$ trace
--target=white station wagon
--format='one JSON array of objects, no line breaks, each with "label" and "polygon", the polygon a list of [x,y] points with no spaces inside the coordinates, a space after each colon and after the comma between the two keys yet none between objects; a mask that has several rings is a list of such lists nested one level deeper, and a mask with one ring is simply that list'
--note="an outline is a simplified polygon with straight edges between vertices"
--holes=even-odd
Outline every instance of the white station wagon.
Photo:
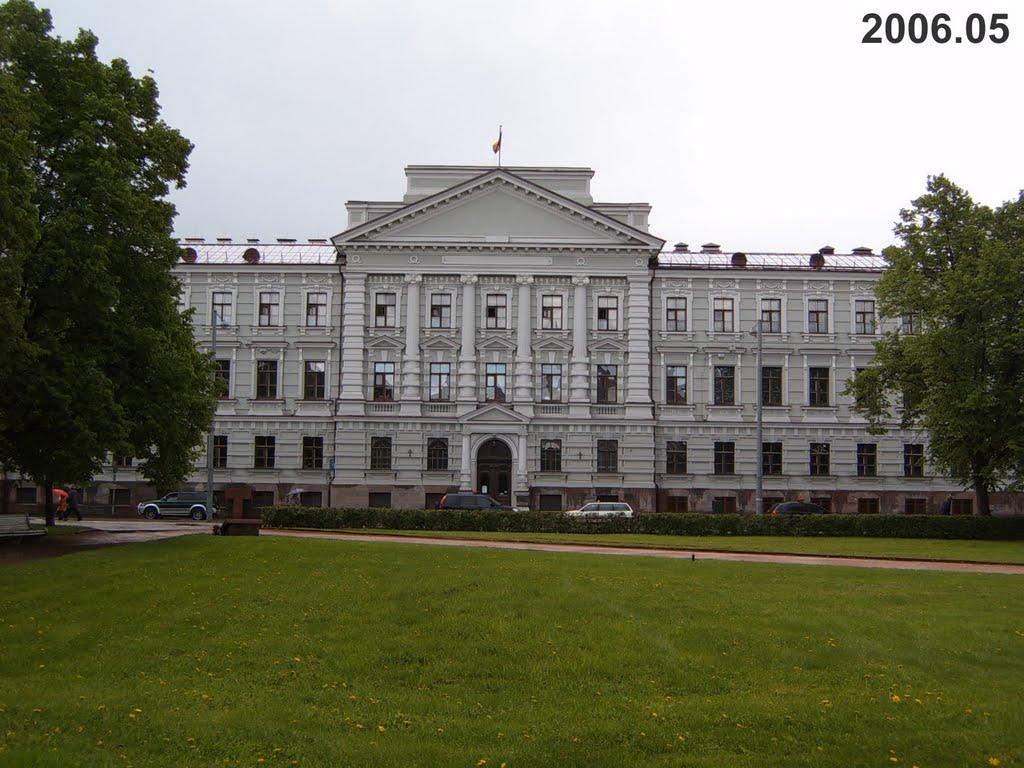
[{"label": "white station wagon", "polygon": [[565,514],[573,517],[598,517],[619,516],[627,518],[632,518],[634,514],[633,510],[628,503],[618,502],[593,502],[583,505],[581,508],[567,511]]}]

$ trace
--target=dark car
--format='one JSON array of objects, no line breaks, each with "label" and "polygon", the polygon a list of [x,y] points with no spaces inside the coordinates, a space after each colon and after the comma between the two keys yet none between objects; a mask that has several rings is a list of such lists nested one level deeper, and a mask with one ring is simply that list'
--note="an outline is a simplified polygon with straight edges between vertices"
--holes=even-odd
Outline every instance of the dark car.
[{"label": "dark car", "polygon": [[[159,499],[139,503],[137,509],[139,515],[151,520],[169,516],[188,516],[195,520],[202,520],[206,518],[206,510],[207,496],[205,492],[178,492],[170,493]],[[214,504],[213,516],[217,517],[219,510]]]},{"label": "dark car", "polygon": [[781,515],[829,514],[829,510],[816,504],[800,501],[786,502],[777,504],[771,509],[770,514],[774,516]]},{"label": "dark car", "polygon": [[520,511],[515,508],[507,505],[503,505],[488,495],[473,493],[453,493],[444,495],[436,505],[435,509],[447,509],[470,510],[488,509],[498,511]]}]

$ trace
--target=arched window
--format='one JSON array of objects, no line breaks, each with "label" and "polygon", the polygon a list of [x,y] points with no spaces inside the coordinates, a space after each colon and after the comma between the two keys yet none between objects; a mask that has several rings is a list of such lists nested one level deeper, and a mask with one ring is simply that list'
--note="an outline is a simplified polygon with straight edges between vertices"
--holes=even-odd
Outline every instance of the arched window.
[{"label": "arched window", "polygon": [[427,454],[427,470],[437,470],[444,471],[448,470],[448,443],[447,439],[441,438],[433,438],[428,441]]}]

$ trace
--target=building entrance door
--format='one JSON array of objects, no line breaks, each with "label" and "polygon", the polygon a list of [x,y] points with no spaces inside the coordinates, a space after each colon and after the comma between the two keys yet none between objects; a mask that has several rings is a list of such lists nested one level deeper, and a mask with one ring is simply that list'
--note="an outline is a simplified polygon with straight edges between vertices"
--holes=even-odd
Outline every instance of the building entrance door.
[{"label": "building entrance door", "polygon": [[476,486],[479,492],[489,495],[502,504],[511,505],[511,486],[512,456],[511,451],[507,444],[497,439],[490,439],[481,445],[477,454],[477,481]]}]

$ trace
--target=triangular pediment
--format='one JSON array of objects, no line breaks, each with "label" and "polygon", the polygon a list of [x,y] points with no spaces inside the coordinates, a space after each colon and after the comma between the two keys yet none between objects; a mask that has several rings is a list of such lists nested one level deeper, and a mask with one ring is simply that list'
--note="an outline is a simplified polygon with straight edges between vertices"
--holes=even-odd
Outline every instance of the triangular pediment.
[{"label": "triangular pediment", "polygon": [[597,340],[588,346],[588,350],[592,353],[606,352],[617,353],[623,353],[628,350],[628,346],[624,343],[614,339],[607,338]]},{"label": "triangular pediment", "polygon": [[460,349],[460,343],[454,339],[446,336],[432,336],[420,344],[421,349],[435,351],[452,351]]},{"label": "triangular pediment", "polygon": [[397,338],[389,336],[375,336],[366,341],[365,346],[368,349],[380,349],[393,350],[404,349],[405,345],[403,341]]},{"label": "triangular pediment", "polygon": [[502,337],[486,338],[477,345],[477,349],[489,351],[510,352],[516,350],[516,343],[510,339]]},{"label": "triangular pediment", "polygon": [[498,403],[490,403],[467,414],[461,418],[459,422],[466,423],[509,424],[521,424],[530,423],[528,418],[506,406]]},{"label": "triangular pediment", "polygon": [[407,205],[335,236],[332,241],[339,247],[349,244],[367,243],[404,245],[473,244],[558,247],[563,246],[649,248],[659,250],[665,241],[621,222],[592,208],[500,169],[490,172],[419,201]]},{"label": "triangular pediment", "polygon": [[533,352],[570,352],[574,346],[571,343],[563,339],[555,337],[549,338],[541,338],[532,345]]}]

